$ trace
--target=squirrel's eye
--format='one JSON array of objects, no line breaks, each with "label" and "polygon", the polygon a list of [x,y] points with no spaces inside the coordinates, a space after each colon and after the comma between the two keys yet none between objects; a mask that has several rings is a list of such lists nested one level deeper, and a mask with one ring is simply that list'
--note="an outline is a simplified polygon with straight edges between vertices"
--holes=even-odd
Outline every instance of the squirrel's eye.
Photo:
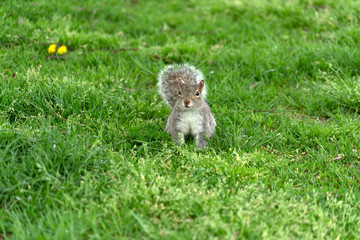
[{"label": "squirrel's eye", "polygon": [[179,95],[181,95],[181,91],[179,91]]},{"label": "squirrel's eye", "polygon": [[196,93],[196,96],[199,96],[200,94],[200,92],[198,90]]}]

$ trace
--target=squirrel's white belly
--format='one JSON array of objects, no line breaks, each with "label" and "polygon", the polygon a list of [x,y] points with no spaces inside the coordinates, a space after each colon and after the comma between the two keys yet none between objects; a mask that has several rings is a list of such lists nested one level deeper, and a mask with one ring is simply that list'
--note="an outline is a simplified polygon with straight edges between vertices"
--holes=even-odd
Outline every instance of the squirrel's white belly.
[{"label": "squirrel's white belly", "polygon": [[181,117],[180,118],[179,127],[184,135],[188,135],[190,134],[194,136],[198,135],[203,129],[202,124],[203,119],[198,110],[189,110],[181,113]]}]

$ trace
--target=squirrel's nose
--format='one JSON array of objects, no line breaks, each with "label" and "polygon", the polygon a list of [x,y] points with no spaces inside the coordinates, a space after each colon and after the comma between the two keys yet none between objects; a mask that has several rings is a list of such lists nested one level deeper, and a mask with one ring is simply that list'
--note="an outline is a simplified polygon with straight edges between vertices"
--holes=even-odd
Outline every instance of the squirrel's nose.
[{"label": "squirrel's nose", "polygon": [[190,100],[188,99],[184,99],[184,104],[185,106],[189,106],[190,104]]}]

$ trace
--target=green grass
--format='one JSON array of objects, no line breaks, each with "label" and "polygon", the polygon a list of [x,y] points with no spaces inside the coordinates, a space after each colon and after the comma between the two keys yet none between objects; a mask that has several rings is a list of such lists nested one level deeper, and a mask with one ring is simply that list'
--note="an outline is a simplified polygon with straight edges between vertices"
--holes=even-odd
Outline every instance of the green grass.
[{"label": "green grass", "polygon": [[[319,0],[265,0],[243,1],[216,0],[168,1],[73,1],[38,0],[34,1],[4,1],[0,7],[0,146],[0,239],[326,239],[360,239],[360,123],[359,119],[360,107],[360,5],[357,1]],[[204,72],[208,87],[208,100],[217,121],[216,133],[206,151],[196,150],[192,140],[180,147],[174,146],[169,135],[163,131],[169,110],[155,89],[157,73],[168,63],[191,63]],[[47,49],[51,43],[66,45],[69,53],[59,58],[49,57]]]}]

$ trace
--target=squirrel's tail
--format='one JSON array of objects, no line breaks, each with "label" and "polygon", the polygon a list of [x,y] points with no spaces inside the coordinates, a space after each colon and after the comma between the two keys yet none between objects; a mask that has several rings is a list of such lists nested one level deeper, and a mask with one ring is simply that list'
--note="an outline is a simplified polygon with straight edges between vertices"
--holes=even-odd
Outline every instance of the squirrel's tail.
[{"label": "squirrel's tail", "polygon": [[[202,80],[204,80],[204,77],[201,71],[192,66],[188,64],[176,64],[174,65],[168,65],[159,73],[157,87],[158,85],[158,91],[161,96],[166,103],[172,108],[175,104],[178,98],[179,92],[180,91],[179,76],[185,84],[194,85],[198,84]],[[206,85],[204,85],[202,92],[202,95],[205,99],[206,95]]]}]

